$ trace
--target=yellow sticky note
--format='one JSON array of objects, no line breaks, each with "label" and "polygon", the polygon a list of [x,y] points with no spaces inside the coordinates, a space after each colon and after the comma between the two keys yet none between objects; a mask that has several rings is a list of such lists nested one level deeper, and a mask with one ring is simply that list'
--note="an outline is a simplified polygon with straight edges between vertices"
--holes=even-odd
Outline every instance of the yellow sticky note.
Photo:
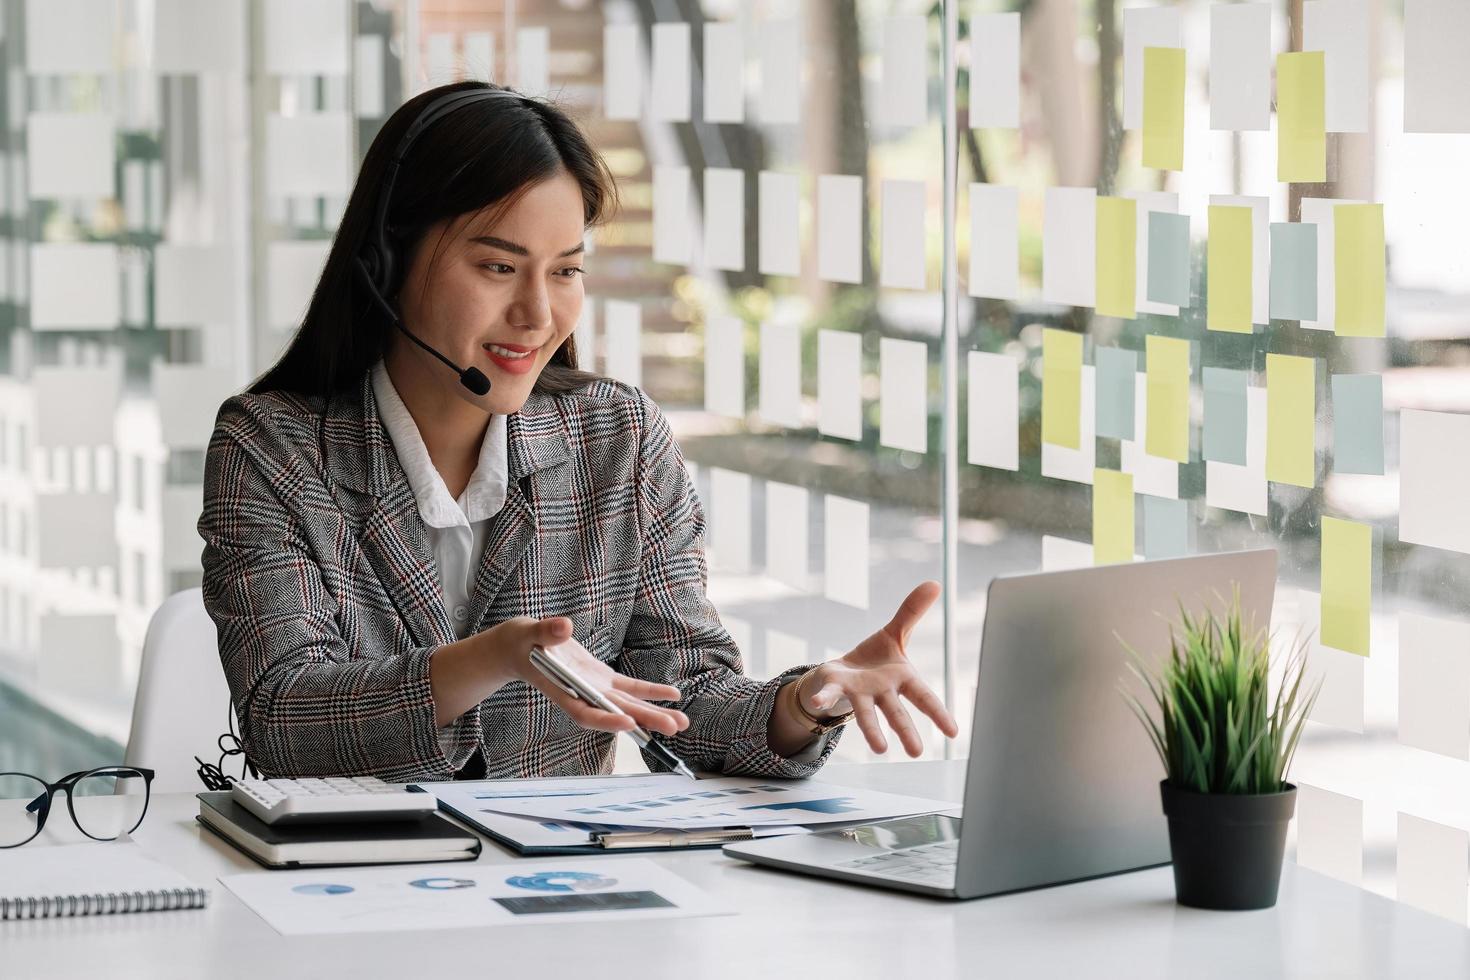
[{"label": "yellow sticky note", "polygon": [[1207,281],[1207,329],[1240,333],[1252,333],[1253,281],[1253,209],[1241,206],[1211,205],[1208,210]]},{"label": "yellow sticky note", "polygon": [[1137,202],[1131,198],[1098,197],[1096,201],[1096,312],[1101,315],[1133,319],[1136,314],[1136,248]]},{"label": "yellow sticky note", "polygon": [[1185,57],[1183,48],[1145,47],[1143,53],[1143,110],[1142,161],[1144,166],[1176,171],[1183,169],[1183,153]]},{"label": "yellow sticky note", "polygon": [[1080,448],[1081,412],[1081,378],[1083,338],[1080,333],[1048,328],[1043,331],[1042,355],[1043,359],[1042,441],[1074,450]]},{"label": "yellow sticky note", "polygon": [[1189,462],[1189,399],[1191,346],[1188,340],[1150,335],[1146,339],[1146,419],[1145,450],[1147,454],[1184,463]]},{"label": "yellow sticky note", "polygon": [[1289,182],[1322,182],[1326,180],[1325,57],[1322,51],[1284,52],[1277,57],[1278,180]]},{"label": "yellow sticky note", "polygon": [[1093,556],[1095,565],[1129,562],[1133,560],[1135,540],[1133,483],[1132,474],[1098,468],[1094,470],[1093,499]]},{"label": "yellow sticky note", "polygon": [[1333,208],[1335,260],[1336,333],[1343,336],[1384,337],[1386,333],[1385,304],[1386,262],[1383,209],[1381,204],[1342,204]]},{"label": "yellow sticky note", "polygon": [[1323,516],[1322,520],[1320,601],[1321,641],[1325,646],[1365,656],[1370,654],[1370,617],[1372,578],[1372,528],[1368,525]]},{"label": "yellow sticky note", "polygon": [[1266,360],[1267,389],[1266,475],[1268,480],[1309,488],[1315,485],[1315,388],[1316,362],[1314,358],[1268,354]]}]

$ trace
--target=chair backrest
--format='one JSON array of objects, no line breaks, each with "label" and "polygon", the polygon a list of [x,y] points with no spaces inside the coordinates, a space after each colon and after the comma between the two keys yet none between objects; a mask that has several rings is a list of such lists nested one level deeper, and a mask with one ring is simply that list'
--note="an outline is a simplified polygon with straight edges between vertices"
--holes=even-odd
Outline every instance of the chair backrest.
[{"label": "chair backrest", "polygon": [[124,764],[154,768],[153,792],[196,792],[205,789],[197,776],[194,755],[212,764],[218,760],[217,738],[229,725],[230,696],[218,656],[217,631],[203,604],[201,589],[196,587],[170,595],[151,618],[145,640]]}]

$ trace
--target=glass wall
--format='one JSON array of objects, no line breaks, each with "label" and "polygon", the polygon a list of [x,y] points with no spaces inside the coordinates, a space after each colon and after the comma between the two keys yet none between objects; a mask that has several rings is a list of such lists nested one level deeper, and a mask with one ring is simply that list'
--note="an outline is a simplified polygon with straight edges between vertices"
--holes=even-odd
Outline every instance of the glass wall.
[{"label": "glass wall", "polygon": [[[998,573],[1270,544],[1282,555],[1274,627],[1313,630],[1312,667],[1326,684],[1298,764],[1301,862],[1454,916],[1433,894],[1466,894],[1464,847],[1470,823],[1470,530],[1453,494],[1470,442],[1470,272],[1459,244],[1467,141],[1462,59],[1442,40],[1470,29],[1456,0],[1120,3],[1115,0],[702,0],[0,0],[0,224],[0,761],[43,772],[120,755],[147,619],[166,595],[198,583],[201,459],[217,405],[272,361],[302,313],[361,158],[381,122],[408,94],[462,77],[489,78],[559,99],[585,124],[619,178],[624,208],[593,240],[581,344],[598,371],[643,385],[671,417],[707,509],[712,595],[755,677],[841,653],[884,622],[915,583],[941,578],[947,594],[915,633],[909,653],[963,724],[953,744],[922,724],[929,758],[966,752],[986,585]],[[894,761],[871,753],[854,730],[838,749],[843,760]],[[1425,892],[1425,865],[1460,875]]]}]

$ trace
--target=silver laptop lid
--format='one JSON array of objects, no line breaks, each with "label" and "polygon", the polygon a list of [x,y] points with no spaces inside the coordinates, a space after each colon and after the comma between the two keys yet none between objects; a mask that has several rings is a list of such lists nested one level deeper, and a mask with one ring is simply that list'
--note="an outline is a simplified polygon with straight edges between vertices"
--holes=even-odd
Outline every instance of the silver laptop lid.
[{"label": "silver laptop lid", "polygon": [[1157,787],[1163,770],[1145,732],[1119,689],[1128,658],[1119,638],[1155,661],[1167,652],[1169,624],[1177,619],[1180,602],[1194,614],[1210,607],[1222,612],[1237,584],[1246,621],[1269,629],[1277,566],[1275,550],[1251,551],[995,578],[988,589],[955,891],[966,898],[1108,874],[1168,862],[1169,845]]}]

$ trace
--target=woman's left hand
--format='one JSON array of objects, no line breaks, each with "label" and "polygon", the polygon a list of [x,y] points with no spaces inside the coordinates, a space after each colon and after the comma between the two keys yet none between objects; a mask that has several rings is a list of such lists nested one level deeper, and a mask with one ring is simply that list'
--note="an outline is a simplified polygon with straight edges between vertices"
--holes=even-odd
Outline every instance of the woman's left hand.
[{"label": "woman's left hand", "polygon": [[900,606],[892,620],[845,655],[817,666],[803,687],[804,707],[818,717],[842,715],[851,707],[855,721],[875,753],[884,753],[888,745],[877,718],[880,710],[910,756],[918,757],[924,745],[901,697],[906,698],[933,721],[947,738],[957,737],[959,727],[938,696],[923,681],[904,651],[910,634],[941,592],[939,582],[926,581],[914,589]]}]

